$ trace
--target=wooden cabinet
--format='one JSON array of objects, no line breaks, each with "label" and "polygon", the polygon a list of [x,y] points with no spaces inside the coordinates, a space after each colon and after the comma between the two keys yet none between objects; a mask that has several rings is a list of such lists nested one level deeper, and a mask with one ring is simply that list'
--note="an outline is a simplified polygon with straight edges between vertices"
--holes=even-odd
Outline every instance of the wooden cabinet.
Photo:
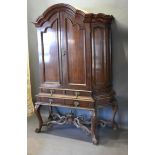
[{"label": "wooden cabinet", "polygon": [[[113,20],[112,16],[101,13],[97,14],[89,13],[85,13],[69,5],[63,4],[57,4],[48,8],[34,23],[37,29],[38,39],[38,47],[40,71],[40,81],[41,79],[40,93],[36,95],[37,97],[37,101],[35,105],[35,111],[39,121],[39,128],[35,131],[40,132],[43,125],[56,122],[54,119],[56,116],[58,124],[63,124],[70,121],[78,127],[85,129],[91,134],[93,143],[97,143],[96,135],[95,131],[97,124],[102,123],[106,124],[106,121],[98,120],[96,116],[96,110],[99,106],[112,105],[113,113],[111,124],[113,127],[117,125],[114,121],[115,114],[117,110],[117,105],[114,98],[114,92],[112,88],[112,79],[111,42],[111,24]],[[84,120],[80,120],[78,117],[74,117],[70,115],[64,116],[67,119],[63,120],[61,115],[53,116],[51,107],[50,115],[51,120],[47,123],[43,123],[39,108],[44,105],[52,106],[60,106],[79,109],[86,109],[92,111],[92,118],[90,123],[91,127],[90,129],[84,126]]]}]

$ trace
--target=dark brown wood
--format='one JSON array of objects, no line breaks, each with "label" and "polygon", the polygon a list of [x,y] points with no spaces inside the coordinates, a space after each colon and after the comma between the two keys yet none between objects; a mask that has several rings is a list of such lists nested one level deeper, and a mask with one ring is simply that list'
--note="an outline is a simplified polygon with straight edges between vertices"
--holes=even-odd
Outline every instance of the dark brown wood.
[{"label": "dark brown wood", "polygon": [[41,132],[41,129],[43,125],[43,121],[40,113],[40,109],[41,105],[35,105],[34,111],[38,119],[39,123],[39,128],[36,128],[35,132],[37,133]]},{"label": "dark brown wood", "polygon": [[66,86],[71,87],[75,87],[78,85],[85,86],[86,84],[86,61],[85,57],[86,53],[85,44],[85,31],[84,27],[75,21],[74,17],[69,14],[65,13],[66,12],[61,12],[60,17],[61,15],[62,29],[64,29],[62,36],[62,42],[63,40],[62,47],[63,45],[62,49],[65,51],[61,51],[65,53],[64,57],[64,66],[66,67],[66,71],[67,75],[65,73],[64,77],[66,77]]},{"label": "dark brown wood", "polygon": [[[91,130],[92,140],[94,144],[97,144],[96,133],[96,127],[98,122],[105,124],[105,120],[98,121],[96,117],[96,110],[99,106],[103,106],[107,105],[112,106],[113,111],[112,118],[108,123],[114,127],[117,125],[114,121],[118,105],[113,103],[114,94],[115,94],[112,88],[112,63],[111,59],[112,55],[111,50],[111,24],[113,20],[113,16],[101,13],[97,14],[89,13],[85,13],[69,5],[60,3],[49,7],[34,23],[37,29],[38,39],[38,47],[40,70],[40,92],[37,96],[37,101],[41,101],[41,105],[69,107],[71,108],[92,110]],[[48,125],[43,123],[39,109],[38,104],[36,104],[35,112],[39,120],[39,129],[36,131],[41,131],[42,125]],[[85,129],[78,121],[78,126]],[[52,110],[49,116],[52,120]],[[64,118],[68,119],[68,116]]]},{"label": "dark brown wood", "polygon": [[93,144],[95,144],[95,146],[98,142],[96,136],[96,131],[97,123],[96,110],[92,111],[92,117],[91,122],[91,126],[92,140]]},{"label": "dark brown wood", "polygon": [[60,3],[58,4],[56,4],[50,7],[40,16],[38,18],[35,22],[32,23],[34,23],[36,27],[42,27],[44,23],[50,19],[53,15],[61,10],[62,11],[64,11],[74,15],[76,14],[84,16],[84,20],[83,20],[86,24],[86,22],[90,23],[99,22],[106,24],[106,23],[111,24],[112,20],[113,20],[113,16],[109,15],[108,15],[101,13],[96,14],[90,13],[85,14],[83,11],[75,9],[75,8],[68,4]]},{"label": "dark brown wood", "polygon": [[112,117],[112,121],[111,119],[112,123],[112,127],[114,130],[119,128],[118,127],[118,126],[116,122],[115,121],[115,116],[118,110],[118,104],[116,100],[116,98],[112,103],[112,112],[113,110]]}]

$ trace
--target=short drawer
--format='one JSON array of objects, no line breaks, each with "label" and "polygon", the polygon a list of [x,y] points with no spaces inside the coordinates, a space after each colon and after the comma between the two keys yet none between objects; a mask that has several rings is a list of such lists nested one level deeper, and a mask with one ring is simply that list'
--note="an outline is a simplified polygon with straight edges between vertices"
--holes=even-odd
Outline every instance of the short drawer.
[{"label": "short drawer", "polygon": [[43,93],[48,93],[52,95],[53,94],[64,94],[64,91],[62,90],[51,88],[53,89],[44,88],[40,87],[40,92]]},{"label": "short drawer", "polygon": [[65,105],[74,107],[78,107],[89,108],[93,108],[94,107],[94,103],[92,102],[84,101],[70,100],[65,100]]},{"label": "short drawer", "polygon": [[49,102],[48,98],[46,97],[37,97],[37,101],[44,102]]},{"label": "short drawer", "polygon": [[53,104],[57,104],[64,105],[65,101],[64,103],[64,99],[51,98],[49,98],[49,102],[52,104],[53,102]]},{"label": "short drawer", "polygon": [[66,95],[77,96],[75,97],[83,96],[90,97],[91,96],[91,92],[83,91],[66,91]]},{"label": "short drawer", "polygon": [[37,97],[37,101],[44,102],[48,102],[49,104],[49,101],[52,105],[52,103],[57,104],[65,105],[64,104],[64,99],[55,98],[41,97]]}]

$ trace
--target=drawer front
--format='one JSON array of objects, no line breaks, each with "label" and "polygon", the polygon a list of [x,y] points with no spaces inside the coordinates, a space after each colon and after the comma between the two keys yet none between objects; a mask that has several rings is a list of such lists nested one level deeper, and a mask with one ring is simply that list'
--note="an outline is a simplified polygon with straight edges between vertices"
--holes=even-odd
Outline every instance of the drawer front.
[{"label": "drawer front", "polygon": [[56,89],[52,88],[52,89],[41,88],[41,92],[46,93],[50,93],[51,95],[54,94],[60,94],[74,96],[78,97],[79,96],[85,96],[90,97],[92,93],[89,91],[83,91],[85,90],[81,91],[75,90],[62,89],[58,89],[54,88]]},{"label": "drawer front", "polygon": [[91,95],[91,93],[90,92],[78,91],[66,91],[66,95],[77,96],[75,97],[82,96],[86,96],[90,97]]},{"label": "drawer front", "polygon": [[78,107],[89,108],[93,108],[94,107],[94,103],[93,102],[83,101],[69,100],[65,100],[65,105],[74,107]]},{"label": "drawer front", "polygon": [[39,97],[38,96],[37,101],[46,102],[50,103],[48,102],[52,103],[64,105],[65,101],[64,103],[64,99],[53,98],[43,97]]},{"label": "drawer front", "polygon": [[46,97],[37,97],[37,101],[44,102],[49,102],[49,99]]},{"label": "drawer front", "polygon": [[94,107],[94,103],[92,102],[84,101],[80,101],[65,99],[55,99],[51,98],[53,99],[49,99],[49,103],[50,101],[52,105],[52,103],[55,104],[63,105],[67,106],[76,107],[89,108],[93,108]]},{"label": "drawer front", "polygon": [[40,97],[38,101],[45,102],[50,102],[52,104],[56,104],[64,106],[76,107],[79,108],[77,107],[84,108],[94,108],[94,103],[93,102],[85,101],[80,101],[74,100],[64,99],[50,98],[44,97]]},{"label": "drawer front", "polygon": [[52,105],[52,103],[57,104],[64,105],[65,101],[64,103],[64,99],[51,98],[50,97],[49,101]]},{"label": "drawer front", "polygon": [[54,94],[64,94],[64,91],[60,90],[50,89],[41,89],[41,92],[44,93],[50,93],[51,95]]}]

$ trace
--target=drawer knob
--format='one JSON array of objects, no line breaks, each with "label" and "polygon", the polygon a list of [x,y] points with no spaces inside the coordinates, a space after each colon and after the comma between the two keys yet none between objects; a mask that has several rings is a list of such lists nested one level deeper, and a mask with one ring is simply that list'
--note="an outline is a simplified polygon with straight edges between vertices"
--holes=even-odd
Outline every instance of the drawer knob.
[{"label": "drawer knob", "polygon": [[54,90],[50,90],[51,95],[54,95],[52,94],[56,91]]},{"label": "drawer knob", "polygon": [[79,102],[78,101],[74,101],[74,106],[77,106],[75,107],[79,106]]},{"label": "drawer knob", "polygon": [[76,99],[80,94],[80,92],[75,92]]}]

